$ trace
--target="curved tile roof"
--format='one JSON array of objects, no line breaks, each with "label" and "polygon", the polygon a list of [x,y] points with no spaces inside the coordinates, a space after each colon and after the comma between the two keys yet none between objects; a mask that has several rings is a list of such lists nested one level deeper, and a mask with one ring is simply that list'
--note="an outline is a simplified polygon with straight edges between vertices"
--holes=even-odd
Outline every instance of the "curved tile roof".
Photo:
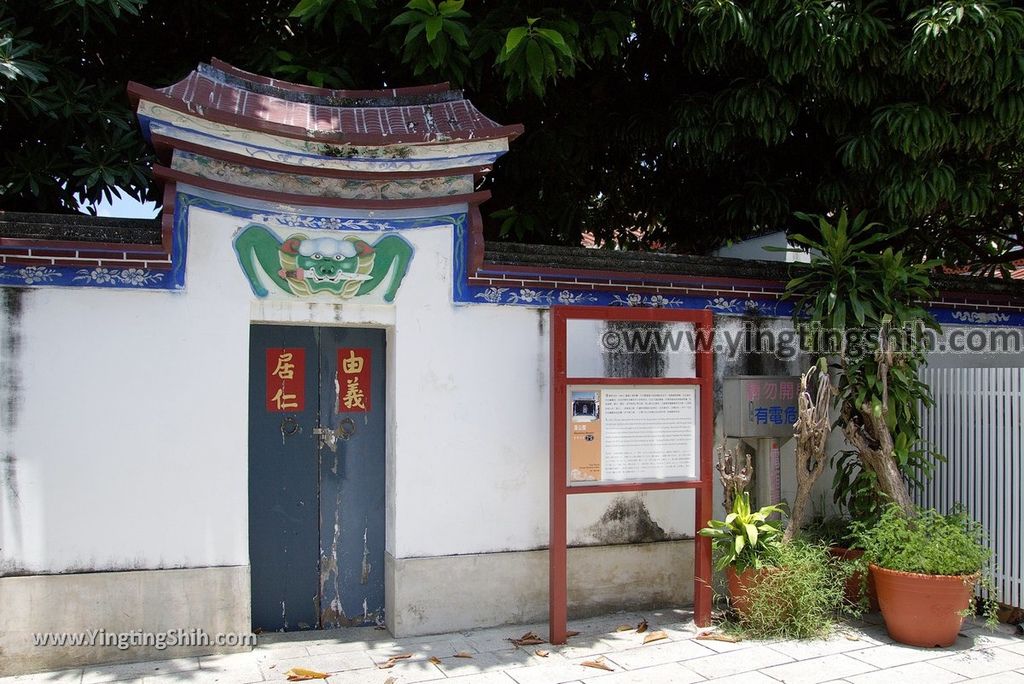
[{"label": "curved tile roof", "polygon": [[375,91],[349,91],[314,88],[258,76],[216,61],[211,65],[201,64],[183,80],[168,87],[153,89],[132,82],[127,89],[134,100],[146,99],[192,114],[253,130],[269,130],[307,139],[357,142],[361,144],[386,144],[458,141],[504,137],[514,138],[522,132],[522,126],[503,126],[485,116],[458,90],[450,90],[447,84]]}]

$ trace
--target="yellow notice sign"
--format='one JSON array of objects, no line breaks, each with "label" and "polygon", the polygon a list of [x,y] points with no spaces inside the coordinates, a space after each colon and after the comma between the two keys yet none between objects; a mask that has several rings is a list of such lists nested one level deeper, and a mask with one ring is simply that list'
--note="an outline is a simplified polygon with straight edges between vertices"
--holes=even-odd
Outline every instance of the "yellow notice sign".
[{"label": "yellow notice sign", "polygon": [[601,477],[601,436],[600,391],[572,391],[571,395],[569,445],[569,482],[579,482],[598,481]]}]

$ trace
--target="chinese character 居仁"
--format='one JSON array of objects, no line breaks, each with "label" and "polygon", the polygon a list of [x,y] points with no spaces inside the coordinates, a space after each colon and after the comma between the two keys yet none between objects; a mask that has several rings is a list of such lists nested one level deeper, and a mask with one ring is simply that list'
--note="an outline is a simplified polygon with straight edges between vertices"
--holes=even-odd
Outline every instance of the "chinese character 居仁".
[{"label": "chinese character \u5c45\u4ec1", "polygon": [[294,379],[295,364],[292,363],[293,355],[291,352],[282,352],[278,357],[277,364],[271,375],[287,380]]},{"label": "chinese character \u5c45\u4ec1", "polygon": [[283,389],[278,389],[273,398],[273,400],[278,410],[294,409],[298,407],[295,394],[286,394]]}]

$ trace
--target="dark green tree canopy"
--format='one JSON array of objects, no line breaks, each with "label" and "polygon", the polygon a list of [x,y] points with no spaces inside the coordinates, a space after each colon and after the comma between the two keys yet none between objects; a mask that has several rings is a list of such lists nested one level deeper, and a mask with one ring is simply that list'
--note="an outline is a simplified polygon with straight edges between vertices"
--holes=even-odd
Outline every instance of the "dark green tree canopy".
[{"label": "dark green tree canopy", "polygon": [[591,1],[325,0],[226,2],[135,0],[14,0],[0,6],[0,209],[74,209],[119,186],[139,198],[149,192],[146,149],[134,128],[122,89],[128,79],[159,86],[180,79],[197,62],[215,55],[247,69],[322,86],[364,88],[450,80],[496,121],[525,123],[526,131],[488,181],[495,195],[485,208],[490,236],[573,244],[583,231],[630,245],[659,245],[686,252],[703,251],[733,239],[792,226],[794,211],[829,214],[843,207],[899,229],[911,250],[957,263],[997,263],[1023,254],[1024,12],[1009,0],[621,0]]}]

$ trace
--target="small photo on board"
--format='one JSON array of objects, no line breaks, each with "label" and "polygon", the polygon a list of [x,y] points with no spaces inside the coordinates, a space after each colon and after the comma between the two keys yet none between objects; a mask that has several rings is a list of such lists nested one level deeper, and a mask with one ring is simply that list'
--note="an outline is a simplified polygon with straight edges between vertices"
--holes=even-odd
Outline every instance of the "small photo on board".
[{"label": "small photo on board", "polygon": [[572,422],[589,422],[599,419],[599,406],[598,393],[595,391],[590,391],[580,392],[574,391],[571,396],[572,408]]}]

